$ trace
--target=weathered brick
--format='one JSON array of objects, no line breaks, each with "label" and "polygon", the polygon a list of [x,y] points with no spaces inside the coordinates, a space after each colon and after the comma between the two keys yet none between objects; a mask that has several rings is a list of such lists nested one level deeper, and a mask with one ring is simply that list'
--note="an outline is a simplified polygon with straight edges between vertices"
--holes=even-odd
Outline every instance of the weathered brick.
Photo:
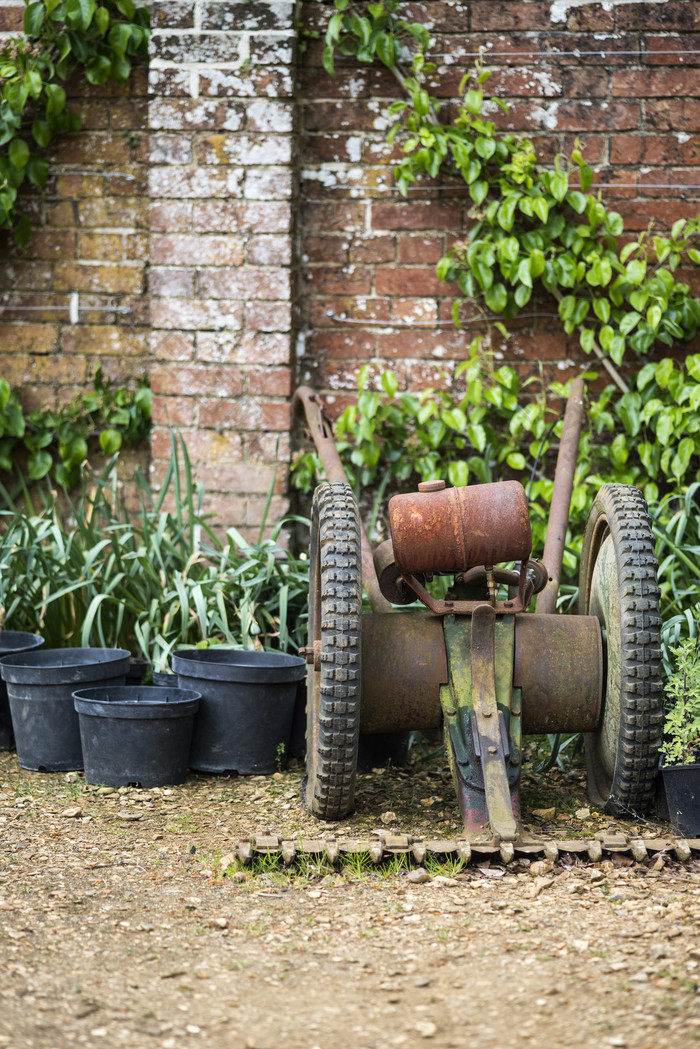
[{"label": "weathered brick", "polygon": [[92,262],[61,263],[55,265],[54,286],[56,290],[105,292],[106,293],[129,292],[138,293],[143,290],[144,278],[143,265],[127,262],[116,264],[108,263],[100,264]]},{"label": "weathered brick", "polygon": [[288,269],[279,267],[258,267],[254,268],[220,269],[204,268],[200,271],[199,284],[201,294],[207,298],[226,298],[231,299],[240,298],[248,300],[290,300],[290,273]]},{"label": "weathered brick", "polygon": [[307,268],[305,272],[305,292],[319,294],[366,295],[372,291],[371,271],[367,268],[351,266],[341,267],[330,267],[325,265],[320,267]]},{"label": "weathered brick", "polygon": [[471,4],[471,29],[476,31],[493,30],[504,32],[508,31],[533,30],[546,31],[551,28],[551,4],[542,2],[517,2],[517,0],[490,0],[486,2],[480,1]]},{"label": "weathered brick", "polygon": [[116,326],[91,324],[66,327],[62,330],[60,345],[63,352],[76,355],[95,355],[110,354],[116,356],[142,357],[147,355],[147,337],[145,332],[133,331]]},{"label": "weathered brick", "polygon": [[422,230],[452,230],[460,226],[460,208],[458,204],[430,203],[376,203],[371,204],[371,223],[374,230],[392,229],[401,230],[409,229]]},{"label": "weathered brick", "polygon": [[239,371],[229,368],[179,363],[158,365],[153,368],[151,374],[151,387],[154,393],[162,395],[200,395],[224,398],[237,397],[243,388],[242,377]]},{"label": "weathered brick", "polygon": [[193,335],[176,332],[152,332],[150,339],[150,353],[157,360],[187,361],[193,359],[195,351],[195,340]]},{"label": "weathered brick", "polygon": [[240,266],[244,259],[244,242],[240,236],[213,234],[209,235],[201,233],[197,235],[155,234],[151,236],[150,247],[150,264],[164,263],[173,265],[178,264],[185,264],[193,266]]},{"label": "weathered brick", "polygon": [[2,347],[3,361],[6,354],[52,354],[58,345],[59,329],[56,324],[20,323],[8,323],[0,317],[0,343]]},{"label": "weathered brick", "polygon": [[[196,421],[196,402],[191,397],[176,397],[166,396],[160,397],[156,395],[152,397],[152,414],[154,426],[160,425],[165,427],[186,426],[193,426]],[[155,428],[154,437],[159,432]]]},{"label": "weathered brick", "polygon": [[241,328],[243,309],[240,302],[231,302],[222,300],[201,300],[197,301],[179,300],[165,301],[159,300],[153,301],[151,313],[153,328],[181,330],[213,330]]},{"label": "weathered brick", "polygon": [[212,134],[199,137],[196,143],[195,161],[200,165],[284,165],[291,163],[292,141],[291,136],[269,134],[251,135],[236,135]]},{"label": "weathered brick", "polygon": [[270,235],[251,236],[247,240],[247,254],[246,261],[251,265],[289,266],[292,262],[292,247],[290,238],[285,235]]},{"label": "weathered brick", "polygon": [[79,243],[79,257],[83,259],[112,260],[118,260],[124,257],[124,239],[121,234],[113,233],[89,233],[85,232],[80,234]]},{"label": "weathered brick", "polygon": [[261,395],[283,397],[289,397],[291,392],[291,373],[289,368],[268,368],[263,370],[252,369],[246,373],[246,387],[249,395]]},{"label": "weathered brick", "polygon": [[281,332],[290,330],[292,323],[292,315],[291,302],[271,302],[259,301],[246,303],[245,310],[245,320],[247,328],[256,331],[276,331]]},{"label": "weathered brick", "polygon": [[202,4],[201,25],[203,30],[216,30],[221,31],[234,30],[238,32],[254,30],[258,32],[266,30],[289,30],[293,24],[293,9],[288,0],[268,0],[264,3],[257,0],[246,0],[246,2],[228,3],[223,4],[210,2]]},{"label": "weathered brick", "polygon": [[645,128],[658,131],[691,132],[697,133],[700,128],[700,98],[675,98],[673,99],[648,99],[645,106]]},{"label": "weathered brick", "polygon": [[171,297],[192,299],[195,293],[196,273],[193,268],[155,266],[151,266],[149,273],[149,290],[151,295],[163,298]]},{"label": "weathered brick", "polygon": [[378,295],[413,295],[418,296],[437,295],[450,293],[449,286],[438,279],[434,267],[405,267],[383,266],[377,268],[375,280],[375,289]]},{"label": "weathered brick", "polygon": [[191,201],[157,201],[150,204],[148,210],[148,217],[150,229],[155,231],[182,232],[189,230],[192,226],[193,205]]}]

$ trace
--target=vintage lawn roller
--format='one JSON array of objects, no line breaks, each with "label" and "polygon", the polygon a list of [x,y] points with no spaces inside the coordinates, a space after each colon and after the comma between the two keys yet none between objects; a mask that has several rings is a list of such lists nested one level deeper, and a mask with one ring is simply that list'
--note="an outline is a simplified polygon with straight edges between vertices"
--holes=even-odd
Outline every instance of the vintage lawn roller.
[{"label": "vintage lawn roller", "polygon": [[[422,483],[417,493],[395,495],[389,502],[390,539],[372,551],[318,397],[306,387],[296,391],[295,406],[303,414],[329,479],[314,492],[311,526],[307,709],[306,807],[323,820],[342,819],[353,810],[359,735],[434,729],[442,724],[466,836],[473,841],[518,842],[521,838],[519,791],[523,734],[585,732],[589,797],[615,816],[642,814],[653,802],[662,726],[662,706],[659,598],[652,532],[644,498],[636,487],[604,484],[593,503],[584,533],[577,615],[555,614],[583,408],[583,381],[575,380],[566,408],[543,560],[532,560],[527,498],[520,482],[510,481],[449,489],[439,480]],[[437,573],[453,577],[444,600],[431,597],[424,583]],[[362,613],[362,587],[373,611]],[[400,609],[419,598],[424,608]],[[536,594],[536,612],[526,612]]]}]

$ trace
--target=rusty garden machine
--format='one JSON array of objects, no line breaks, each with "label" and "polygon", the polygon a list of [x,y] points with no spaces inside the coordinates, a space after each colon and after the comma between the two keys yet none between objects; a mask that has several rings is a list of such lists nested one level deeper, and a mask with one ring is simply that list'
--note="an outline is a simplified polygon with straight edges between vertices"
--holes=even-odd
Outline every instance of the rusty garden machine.
[{"label": "rusty garden machine", "polygon": [[[323,820],[340,820],[353,811],[359,735],[433,729],[442,726],[467,840],[516,843],[522,839],[519,792],[524,734],[584,732],[590,799],[616,816],[641,814],[652,806],[662,727],[662,706],[659,598],[653,537],[645,502],[637,488],[604,484],[593,503],[583,537],[578,614],[555,614],[583,409],[583,381],[576,380],[566,407],[543,560],[533,560],[527,498],[520,482],[510,481],[448,489],[441,480],[422,483],[416,493],[395,495],[388,504],[391,538],[372,551],[319,399],[309,388],[299,388],[294,399],[322,460],[328,480],[315,489],[311,521],[307,712],[306,807]],[[445,598],[435,599],[425,585],[436,574],[452,577]],[[362,612],[362,587],[373,611]],[[419,600],[423,608],[402,608]],[[536,596],[535,613],[527,610]]]}]

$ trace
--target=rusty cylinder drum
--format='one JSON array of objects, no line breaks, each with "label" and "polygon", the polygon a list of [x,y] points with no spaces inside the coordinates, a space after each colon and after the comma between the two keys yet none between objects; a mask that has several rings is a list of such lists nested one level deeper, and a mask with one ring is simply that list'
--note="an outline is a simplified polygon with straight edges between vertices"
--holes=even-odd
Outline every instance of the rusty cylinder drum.
[{"label": "rusty cylinder drum", "polygon": [[446,488],[430,481],[435,490],[396,495],[389,502],[390,527],[396,564],[402,574],[456,573],[481,565],[492,565],[510,561],[527,561],[531,552],[531,533],[526,494],[520,482],[514,480],[463,487]]}]

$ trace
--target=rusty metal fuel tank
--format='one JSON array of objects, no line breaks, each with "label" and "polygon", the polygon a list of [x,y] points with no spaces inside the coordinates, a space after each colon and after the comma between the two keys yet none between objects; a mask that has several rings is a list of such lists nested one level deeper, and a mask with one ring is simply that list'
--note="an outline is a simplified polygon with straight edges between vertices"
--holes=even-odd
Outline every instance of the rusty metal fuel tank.
[{"label": "rusty metal fuel tank", "polygon": [[443,480],[420,484],[418,493],[396,495],[389,501],[389,516],[394,555],[399,571],[405,575],[463,572],[477,565],[492,565],[510,561],[528,561],[532,542],[526,494],[519,481],[509,481],[463,487],[446,488]]}]

